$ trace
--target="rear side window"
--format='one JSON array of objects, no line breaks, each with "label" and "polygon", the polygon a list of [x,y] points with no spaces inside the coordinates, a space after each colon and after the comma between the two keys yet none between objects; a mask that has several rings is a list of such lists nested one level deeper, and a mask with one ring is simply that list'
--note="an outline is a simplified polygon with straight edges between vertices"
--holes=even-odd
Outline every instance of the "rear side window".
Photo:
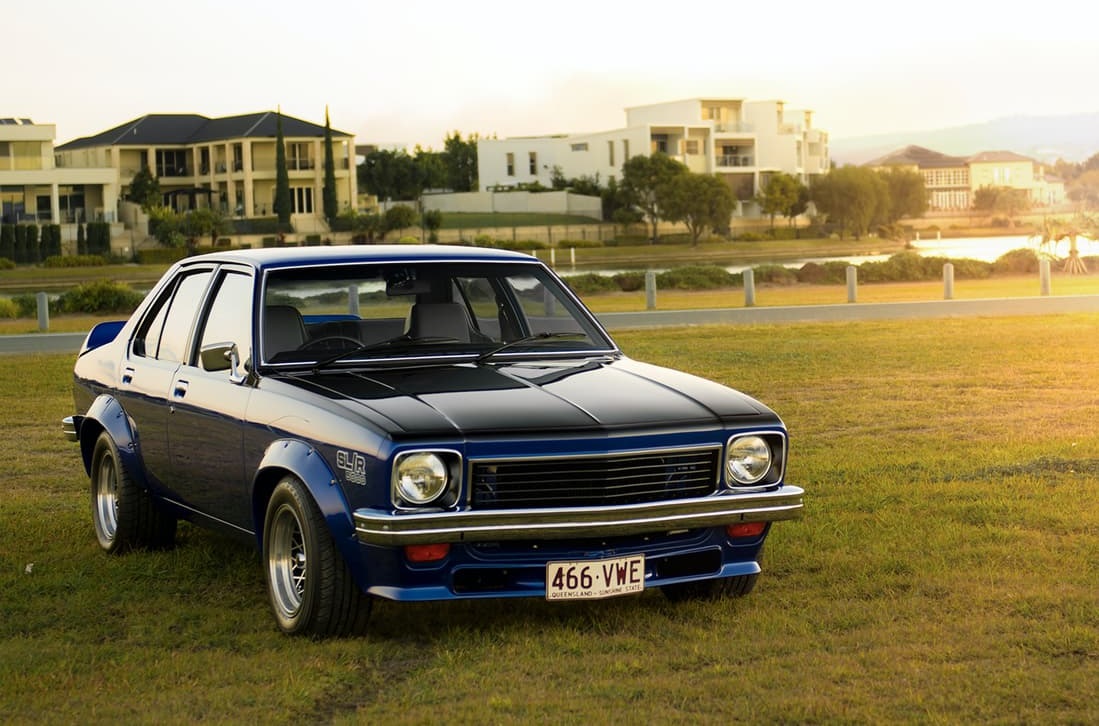
[{"label": "rear side window", "polygon": [[187,358],[187,344],[199,305],[212,274],[209,270],[182,276],[171,293],[164,295],[139,329],[134,345],[135,354],[167,361],[182,362]]}]

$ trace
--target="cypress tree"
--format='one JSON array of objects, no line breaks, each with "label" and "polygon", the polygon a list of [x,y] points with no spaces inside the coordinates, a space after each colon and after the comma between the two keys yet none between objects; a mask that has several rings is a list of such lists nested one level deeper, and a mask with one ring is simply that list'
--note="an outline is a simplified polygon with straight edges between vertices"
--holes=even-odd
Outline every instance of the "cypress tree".
[{"label": "cypress tree", "polygon": [[85,229],[83,223],[78,223],[77,232],[77,254],[82,256],[88,254],[86,242]]},{"label": "cypress tree", "polygon": [[13,225],[8,224],[4,224],[0,226],[0,257],[6,258],[15,263],[15,229]]},{"label": "cypress tree", "polygon": [[14,261],[18,264],[24,264],[28,262],[27,255],[27,234],[27,225],[23,224],[17,224],[15,228]]},{"label": "cypress tree", "polygon": [[274,209],[278,219],[279,232],[283,232],[289,229],[291,213],[291,199],[281,114],[281,109],[277,112],[276,155],[276,186],[274,204]]},{"label": "cypress tree", "polygon": [[36,225],[28,225],[26,236],[27,262],[37,264],[42,261],[43,257],[40,253],[39,232],[39,227]]},{"label": "cypress tree", "polygon": [[323,210],[326,221],[330,224],[335,220],[338,214],[338,204],[333,153],[333,142],[328,110],[326,106],[324,145],[324,178],[322,195],[323,199]]}]

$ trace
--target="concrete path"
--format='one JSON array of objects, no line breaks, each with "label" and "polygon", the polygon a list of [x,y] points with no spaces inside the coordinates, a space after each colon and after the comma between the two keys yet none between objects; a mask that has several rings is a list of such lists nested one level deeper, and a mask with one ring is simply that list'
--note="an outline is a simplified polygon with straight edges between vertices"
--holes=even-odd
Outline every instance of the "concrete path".
[{"label": "concrete path", "polygon": [[[820,305],[615,313],[604,313],[597,317],[610,330],[664,326],[719,324],[770,324],[792,322],[832,322],[923,318],[1036,315],[1099,312],[1099,295],[1018,298]],[[36,353],[77,352],[85,337],[85,333],[44,333],[25,335],[0,335],[0,353]]]}]

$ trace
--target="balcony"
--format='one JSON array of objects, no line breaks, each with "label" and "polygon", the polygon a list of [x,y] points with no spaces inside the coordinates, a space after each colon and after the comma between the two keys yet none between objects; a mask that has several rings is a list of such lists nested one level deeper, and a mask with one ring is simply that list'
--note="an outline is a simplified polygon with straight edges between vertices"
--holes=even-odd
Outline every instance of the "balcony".
[{"label": "balcony", "polygon": [[755,133],[754,125],[742,122],[727,122],[725,123],[714,123],[714,129],[716,133],[729,133],[740,134]]},{"label": "balcony", "polygon": [[755,165],[751,156],[729,155],[718,155],[715,160],[718,167],[750,167]]}]

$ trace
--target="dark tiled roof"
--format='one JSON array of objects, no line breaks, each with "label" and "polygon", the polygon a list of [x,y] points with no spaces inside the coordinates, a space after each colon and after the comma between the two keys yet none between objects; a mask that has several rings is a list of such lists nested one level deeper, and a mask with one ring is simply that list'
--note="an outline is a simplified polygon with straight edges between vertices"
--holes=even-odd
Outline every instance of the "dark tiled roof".
[{"label": "dark tiled roof", "polygon": [[[59,151],[106,146],[188,145],[240,138],[275,138],[278,113],[268,111],[231,117],[211,118],[196,114],[149,114],[98,134],[73,140],[57,147]],[[324,126],[282,115],[283,133],[285,137],[324,137]],[[350,134],[332,129],[333,136],[351,136]]]},{"label": "dark tiled roof", "polygon": [[1033,159],[1010,151],[999,150],[995,151],[985,151],[968,157],[968,161],[972,163],[1013,162],[1029,162],[1034,163]]},{"label": "dark tiled roof", "polygon": [[866,167],[897,166],[909,165],[924,168],[966,167],[968,159],[961,157],[950,156],[919,146],[911,145],[899,150],[865,163]]}]

